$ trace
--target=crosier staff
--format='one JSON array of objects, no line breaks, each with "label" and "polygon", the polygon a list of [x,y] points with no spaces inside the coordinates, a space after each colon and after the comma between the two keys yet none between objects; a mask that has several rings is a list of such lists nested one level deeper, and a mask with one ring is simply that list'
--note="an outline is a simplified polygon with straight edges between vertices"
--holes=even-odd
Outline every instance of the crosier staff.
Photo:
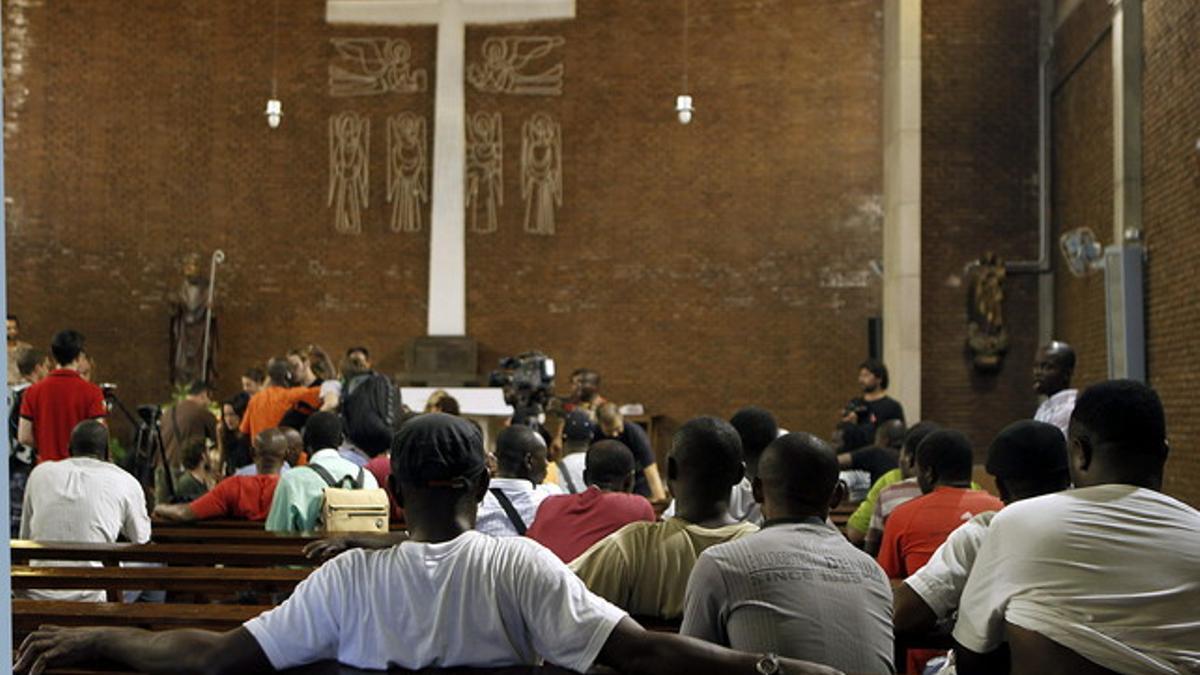
[{"label": "crosier staff", "polygon": [[213,252],[210,263],[210,276],[206,309],[205,329],[201,365],[204,381],[208,381],[209,377],[208,359],[210,343],[211,325],[213,306],[213,296],[215,289],[215,278],[218,264],[224,263],[226,256],[222,250],[218,249]]}]

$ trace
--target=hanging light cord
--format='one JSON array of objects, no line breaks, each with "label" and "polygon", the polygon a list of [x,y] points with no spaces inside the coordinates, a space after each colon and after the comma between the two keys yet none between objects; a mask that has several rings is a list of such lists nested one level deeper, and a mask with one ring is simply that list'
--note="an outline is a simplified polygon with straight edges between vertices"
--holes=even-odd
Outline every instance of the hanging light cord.
[{"label": "hanging light cord", "polygon": [[272,32],[271,80],[271,99],[277,99],[277,83],[276,70],[278,42],[278,28],[279,0],[274,0],[274,6]]},{"label": "hanging light cord", "polygon": [[688,65],[689,11],[689,0],[683,0],[683,82],[683,86],[682,93],[689,94]]}]

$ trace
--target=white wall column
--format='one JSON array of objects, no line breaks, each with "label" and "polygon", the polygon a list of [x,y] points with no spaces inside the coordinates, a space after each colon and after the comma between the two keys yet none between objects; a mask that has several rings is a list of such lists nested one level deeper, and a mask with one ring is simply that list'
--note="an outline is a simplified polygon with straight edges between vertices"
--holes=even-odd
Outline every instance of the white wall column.
[{"label": "white wall column", "polygon": [[921,49],[921,0],[884,0],[883,51],[883,176],[884,210],[883,356],[890,372],[890,394],[903,404],[908,420],[921,419]]}]

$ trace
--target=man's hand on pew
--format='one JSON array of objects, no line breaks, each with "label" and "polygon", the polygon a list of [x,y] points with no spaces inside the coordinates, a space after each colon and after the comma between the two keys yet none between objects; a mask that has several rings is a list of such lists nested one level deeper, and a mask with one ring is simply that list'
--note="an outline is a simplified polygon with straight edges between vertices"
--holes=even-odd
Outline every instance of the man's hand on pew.
[{"label": "man's hand on pew", "polygon": [[308,543],[303,550],[305,555],[312,560],[326,560],[353,548],[380,549],[389,548],[408,540],[408,532],[399,531],[379,534],[369,533],[359,533],[336,536]]},{"label": "man's hand on pew", "polygon": [[251,634],[243,627],[224,633],[190,629],[155,632],[131,628],[71,628],[55,626],[43,626],[25,639],[20,647],[13,671],[18,674],[41,675],[47,668],[100,661],[112,661],[148,673],[220,674],[272,672],[269,660]]}]

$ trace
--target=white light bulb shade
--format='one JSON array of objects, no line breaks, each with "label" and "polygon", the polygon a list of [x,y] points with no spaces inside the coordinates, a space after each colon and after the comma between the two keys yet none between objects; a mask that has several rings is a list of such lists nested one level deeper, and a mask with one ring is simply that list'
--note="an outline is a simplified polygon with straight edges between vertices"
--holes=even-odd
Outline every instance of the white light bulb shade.
[{"label": "white light bulb shade", "polygon": [[283,114],[281,101],[274,99],[270,99],[267,103],[265,114],[267,117],[268,123],[271,128],[278,128]]},{"label": "white light bulb shade", "polygon": [[694,108],[692,102],[692,97],[689,95],[678,95],[675,106],[680,123],[684,124],[688,124],[691,120],[694,112]]}]

